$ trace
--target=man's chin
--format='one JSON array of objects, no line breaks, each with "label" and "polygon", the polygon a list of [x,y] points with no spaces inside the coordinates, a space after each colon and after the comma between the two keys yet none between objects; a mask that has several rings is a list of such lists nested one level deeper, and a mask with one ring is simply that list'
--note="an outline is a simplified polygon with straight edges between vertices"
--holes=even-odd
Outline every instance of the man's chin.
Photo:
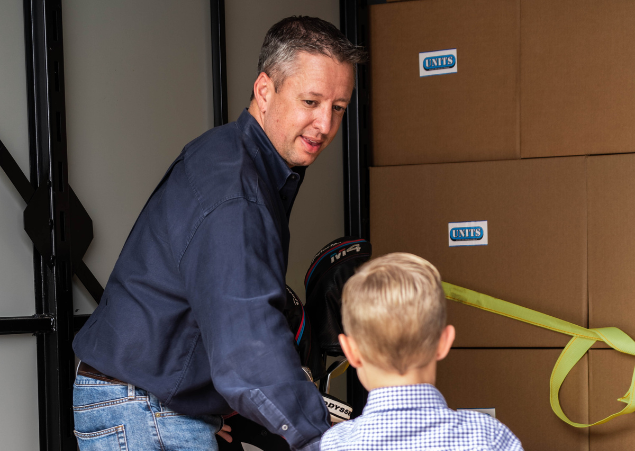
[{"label": "man's chin", "polygon": [[289,167],[302,166],[308,166],[312,164],[316,160],[318,156],[321,151],[321,149],[314,153],[306,152],[296,152],[292,155],[285,159]]},{"label": "man's chin", "polygon": [[297,166],[308,166],[314,163],[317,158],[318,155],[311,155],[311,156],[304,159],[303,161],[296,165]]}]

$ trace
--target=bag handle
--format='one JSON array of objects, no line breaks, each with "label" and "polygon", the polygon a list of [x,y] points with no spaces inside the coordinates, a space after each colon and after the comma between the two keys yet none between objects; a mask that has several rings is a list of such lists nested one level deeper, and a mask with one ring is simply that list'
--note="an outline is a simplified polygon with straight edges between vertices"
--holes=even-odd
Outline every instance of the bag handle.
[{"label": "bag handle", "polygon": [[572,422],[564,413],[560,405],[559,392],[564,381],[571,370],[593,345],[597,341],[602,341],[617,351],[635,356],[635,341],[618,328],[611,327],[587,329],[572,323],[496,298],[448,283],[442,282],[446,298],[464,304],[557,332],[573,336],[560,355],[553,369],[550,380],[550,403],[553,411],[560,419],[572,426],[582,428],[605,423],[621,415],[635,412],[635,369],[630,387],[626,395],[618,400],[627,404],[622,410],[592,424],[584,424]]}]

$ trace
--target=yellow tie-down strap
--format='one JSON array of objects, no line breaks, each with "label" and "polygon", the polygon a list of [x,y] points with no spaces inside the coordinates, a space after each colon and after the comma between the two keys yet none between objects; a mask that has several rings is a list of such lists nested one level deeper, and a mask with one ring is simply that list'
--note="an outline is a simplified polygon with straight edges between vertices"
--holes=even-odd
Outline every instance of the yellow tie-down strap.
[{"label": "yellow tie-down strap", "polygon": [[587,427],[602,424],[621,415],[635,411],[635,371],[628,391],[624,397],[617,399],[627,404],[622,410],[592,424],[582,424],[573,422],[567,418],[560,405],[559,396],[560,389],[566,377],[571,370],[593,345],[597,341],[604,342],[619,352],[635,355],[635,341],[618,328],[611,327],[588,329],[551,316],[477,292],[443,282],[443,288],[448,299],[541,327],[572,336],[569,342],[560,355],[553,369],[550,380],[550,403],[555,414],[565,422],[575,427]]}]

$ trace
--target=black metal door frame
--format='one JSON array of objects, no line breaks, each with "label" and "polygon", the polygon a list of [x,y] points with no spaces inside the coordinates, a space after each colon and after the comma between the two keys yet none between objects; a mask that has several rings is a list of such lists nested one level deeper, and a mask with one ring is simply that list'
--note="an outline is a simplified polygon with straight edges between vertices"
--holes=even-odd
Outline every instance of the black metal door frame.
[{"label": "black metal door frame", "polygon": [[[369,182],[370,128],[369,107],[370,95],[369,78],[370,72],[368,63],[358,65],[356,73],[356,87],[346,112],[343,125],[345,227],[345,235],[356,236],[370,241],[369,214]],[[353,44],[361,46],[368,50],[368,0],[340,0],[340,29]],[[353,418],[360,415],[366,403],[368,393],[361,384],[354,370],[348,370],[347,375],[347,401],[353,408]]]},{"label": "black metal door frame", "polygon": [[74,332],[85,321],[86,315],[74,318],[72,308],[71,279],[74,271],[93,295],[98,294],[101,287],[81,260],[92,238],[92,222],[68,185],[67,171],[62,23],[61,18],[61,0],[23,0],[28,119],[30,173],[28,179],[21,171],[4,145],[0,141],[0,165],[27,204],[24,214],[25,229],[33,242],[34,292],[36,314],[32,317],[0,318],[0,334],[32,333],[36,334],[40,449],[50,451],[77,449],[73,434],[72,405],[72,384],[74,361],[71,345]]},{"label": "black metal door frame", "polygon": [[[4,144],[0,140],[0,165],[25,202],[24,220],[25,230],[33,242],[35,316],[27,317],[0,317],[0,335],[17,334],[35,334],[37,345],[38,398],[40,451],[75,451],[77,446],[73,433],[72,393],[75,360],[71,345],[75,333],[85,323],[89,315],[73,315],[72,274],[76,275],[98,304],[104,290],[82,259],[92,239],[92,221],[68,183],[63,46],[62,8],[61,0],[23,0],[30,168],[29,178],[24,175]],[[356,77],[356,87],[343,124],[344,148],[345,234],[369,238],[368,191],[368,74],[366,65],[359,65]],[[210,0],[214,113],[214,127],[228,122],[224,0]],[[365,46],[367,29],[367,2],[363,0],[340,0],[340,26],[345,35],[355,44]],[[364,406],[367,394],[353,372],[348,371],[348,399],[358,415]]]}]

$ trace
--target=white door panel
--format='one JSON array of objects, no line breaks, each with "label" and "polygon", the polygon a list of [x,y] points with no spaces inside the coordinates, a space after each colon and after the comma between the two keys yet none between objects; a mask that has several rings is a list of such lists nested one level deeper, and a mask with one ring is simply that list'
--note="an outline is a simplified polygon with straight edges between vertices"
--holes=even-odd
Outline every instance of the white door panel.
[{"label": "white door panel", "polygon": [[36,338],[29,335],[17,335],[15,336],[0,336],[0,378],[1,382],[0,387],[0,436],[2,440],[2,450],[39,450],[39,442],[38,397]]},{"label": "white door panel", "polygon": [[[0,138],[20,167],[27,178],[29,177],[29,151],[26,82],[24,28],[22,1],[18,0],[3,1],[0,7]],[[23,228],[22,214],[26,205],[4,172],[0,169],[0,316],[29,316],[35,313],[33,274],[33,255],[31,242]],[[0,366],[0,380],[2,377],[2,370]]]},{"label": "white door panel", "polygon": [[[83,260],[101,283],[105,285],[123,245],[142,207],[170,164],[188,142],[213,126],[213,119],[209,1],[152,0],[98,2],[81,0],[63,0],[63,12],[69,183],[93,220],[94,238]],[[75,277],[73,296],[76,313],[91,313],[96,304]]]}]

